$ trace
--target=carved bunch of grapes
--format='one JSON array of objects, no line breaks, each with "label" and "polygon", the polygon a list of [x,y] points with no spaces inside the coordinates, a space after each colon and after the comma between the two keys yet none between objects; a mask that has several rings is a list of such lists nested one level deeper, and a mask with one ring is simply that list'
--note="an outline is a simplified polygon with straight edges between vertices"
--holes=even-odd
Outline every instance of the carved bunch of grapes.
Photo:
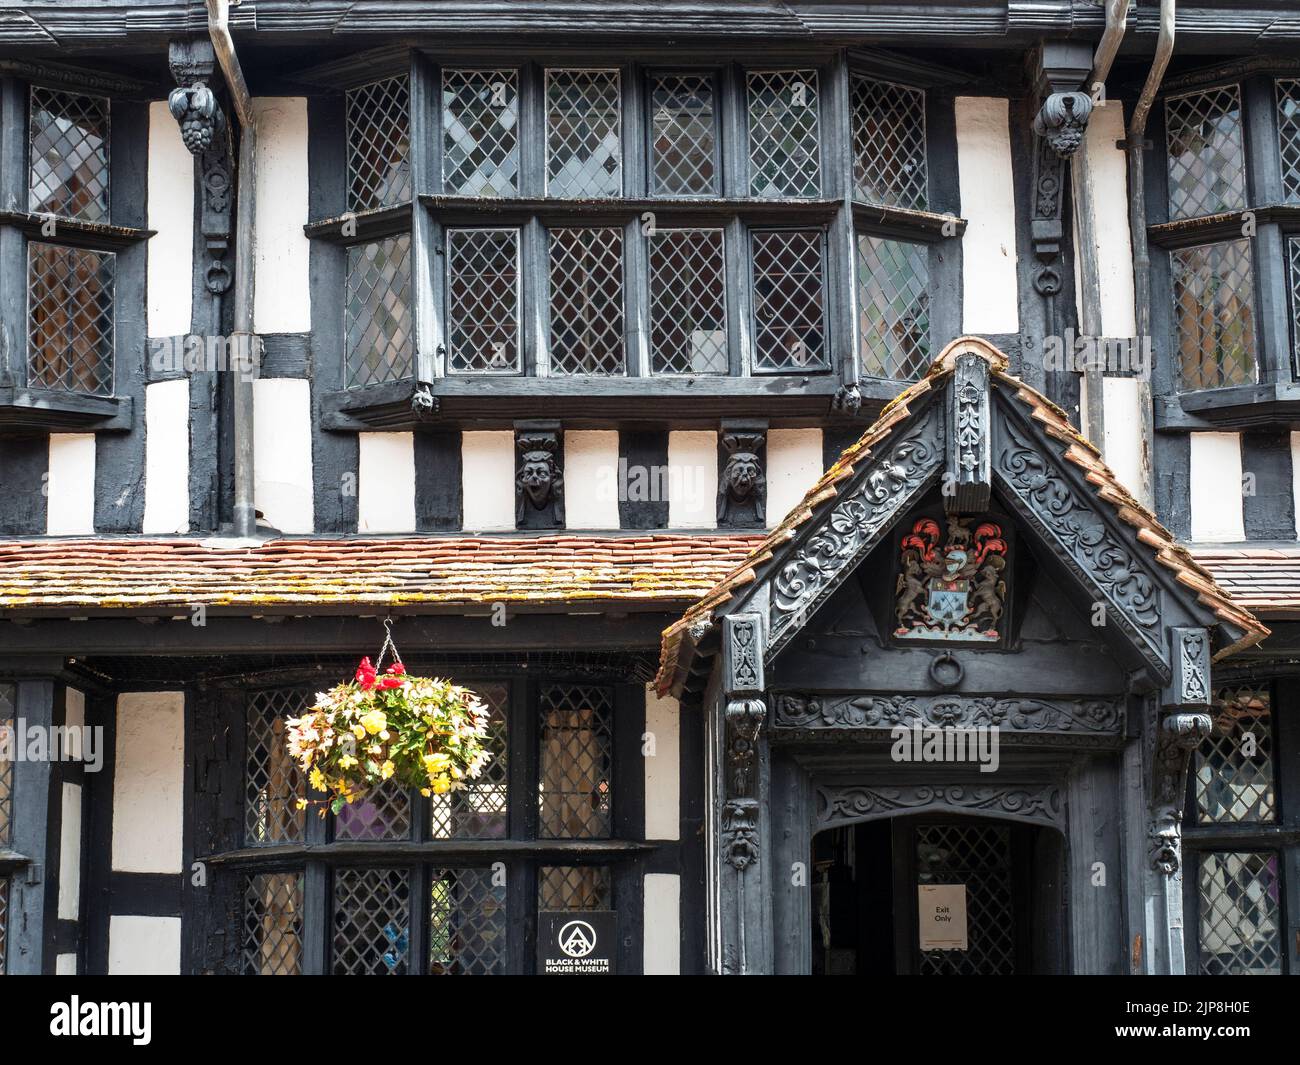
[{"label": "carved bunch of grapes", "polygon": [[183,142],[191,153],[200,154],[211,148],[221,120],[221,114],[214,94],[205,84],[199,83],[190,88],[181,87],[172,91],[168,100],[169,109],[180,125]]}]

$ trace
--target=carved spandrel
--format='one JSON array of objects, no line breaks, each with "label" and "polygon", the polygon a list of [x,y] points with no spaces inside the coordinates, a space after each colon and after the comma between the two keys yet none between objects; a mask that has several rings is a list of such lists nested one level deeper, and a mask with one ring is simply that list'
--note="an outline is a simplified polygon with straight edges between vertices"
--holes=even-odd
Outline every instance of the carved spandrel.
[{"label": "carved spandrel", "polygon": [[815,790],[815,824],[818,830],[839,824],[925,811],[982,814],[1059,827],[1065,823],[1065,806],[1061,788],[1051,784],[973,785],[938,786],[927,784],[884,785],[841,784],[818,786]]}]

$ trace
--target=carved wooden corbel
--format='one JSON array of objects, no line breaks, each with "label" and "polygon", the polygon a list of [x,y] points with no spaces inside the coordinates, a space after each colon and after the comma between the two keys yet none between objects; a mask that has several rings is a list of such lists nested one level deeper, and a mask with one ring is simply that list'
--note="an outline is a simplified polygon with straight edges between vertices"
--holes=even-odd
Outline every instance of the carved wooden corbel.
[{"label": "carved wooden corbel", "polygon": [[766,422],[732,421],[723,420],[719,437],[719,466],[717,508],[717,523],[719,527],[763,528],[766,523]]},{"label": "carved wooden corbel", "polygon": [[723,677],[724,681],[725,774],[722,834],[723,857],[734,869],[743,870],[757,860],[759,854],[758,799],[759,742],[766,720],[762,619],[759,614],[738,614],[725,617],[722,622]]},{"label": "carved wooden corbel", "polygon": [[559,422],[516,422],[516,505],[517,527],[521,529],[540,529],[563,528],[565,524],[563,485],[563,461]]}]

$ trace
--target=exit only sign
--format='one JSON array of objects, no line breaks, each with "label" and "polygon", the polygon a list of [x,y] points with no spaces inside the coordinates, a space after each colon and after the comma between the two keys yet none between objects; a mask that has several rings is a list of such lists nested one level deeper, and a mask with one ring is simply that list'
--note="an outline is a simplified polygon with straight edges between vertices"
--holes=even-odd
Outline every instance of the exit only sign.
[{"label": "exit only sign", "polygon": [[962,884],[952,885],[918,885],[919,923],[919,943],[921,950],[967,950],[968,944],[966,886]]}]

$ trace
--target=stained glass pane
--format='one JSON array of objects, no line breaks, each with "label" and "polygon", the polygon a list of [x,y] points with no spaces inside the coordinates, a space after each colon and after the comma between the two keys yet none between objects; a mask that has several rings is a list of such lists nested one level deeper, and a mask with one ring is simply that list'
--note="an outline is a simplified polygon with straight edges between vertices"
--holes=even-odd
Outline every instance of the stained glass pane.
[{"label": "stained glass pane", "polygon": [[818,79],[816,70],[749,72],[747,80],[751,195],[764,198],[815,197],[820,192],[819,109]]},{"label": "stained glass pane", "polygon": [[464,69],[444,69],[442,74],[443,130],[443,175],[446,193],[485,197],[509,197],[518,193],[519,150],[518,145],[519,103],[516,71],[511,69],[478,70]]},{"label": "stained glass pane", "polygon": [[454,373],[513,373],[520,369],[519,317],[519,232],[513,229],[450,229],[447,234],[447,301],[449,368]]},{"label": "stained glass pane", "polygon": [[349,209],[355,211],[375,209],[410,202],[412,195],[409,150],[409,88],[406,76],[399,76],[349,91],[346,98],[346,120],[348,153]]},{"label": "stained glass pane", "polygon": [[245,878],[243,969],[244,975],[296,975],[301,972],[303,923],[303,874],[299,872],[279,872],[252,875]]},{"label": "stained glass pane", "polygon": [[760,369],[798,369],[822,367],[826,358],[823,310],[823,248],[821,232],[804,230],[756,231],[752,233],[756,367]]},{"label": "stained glass pane", "polygon": [[551,371],[555,374],[621,374],[625,369],[623,289],[623,230],[618,228],[567,228],[551,230],[549,258]]},{"label": "stained glass pane", "polygon": [[430,924],[430,975],[487,975],[503,973],[506,969],[508,940],[505,877],[491,868],[435,869],[431,873]]},{"label": "stained glass pane", "polygon": [[854,194],[857,199],[874,204],[920,210],[927,209],[927,177],[925,97],[924,91],[856,76],[852,79],[852,132],[854,156]]},{"label": "stained glass pane", "polygon": [[1282,171],[1284,195],[1288,202],[1300,202],[1300,80],[1284,79],[1276,82],[1278,118],[1279,145]]},{"label": "stained glass pane", "polygon": [[725,374],[729,370],[726,311],[726,279],[723,230],[716,229],[657,230],[650,238],[651,363],[655,373]]},{"label": "stained glass pane", "polygon": [[1245,166],[1239,89],[1235,84],[1171,98],[1166,103],[1166,132],[1170,218],[1176,220],[1244,209],[1246,205]]},{"label": "stained glass pane", "polygon": [[621,78],[618,70],[547,70],[546,75],[547,136],[547,191],[550,196],[570,198],[611,198],[620,196],[622,191],[621,146]]},{"label": "stained glass pane", "polygon": [[96,223],[108,223],[110,219],[109,179],[109,102],[106,98],[68,93],[32,85],[30,92],[30,162],[28,208],[34,214],[49,214]]},{"label": "stained glass pane", "polygon": [[30,241],[28,245],[28,305],[29,381],[30,387],[109,396],[113,391],[114,310],[115,254]]},{"label": "stained glass pane", "polygon": [[917,884],[962,884],[966,886],[968,942],[967,950],[934,950],[921,953],[920,973],[926,975],[1014,975],[1016,971],[1016,918],[1013,892],[1010,830],[1006,827],[983,825],[938,824],[917,826],[916,835]]},{"label": "stained glass pane", "polygon": [[603,866],[544,866],[538,870],[538,910],[566,911],[607,910],[612,908],[612,880],[610,868]]},{"label": "stained glass pane", "polygon": [[1276,818],[1271,705],[1267,689],[1237,688],[1220,690],[1215,700],[1212,731],[1196,751],[1194,775],[1196,803],[1199,823],[1270,822]]},{"label": "stained glass pane", "polygon": [[498,839],[508,837],[508,718],[509,688],[506,684],[491,683],[471,685],[490,710],[490,720],[485,745],[492,756],[479,777],[465,789],[444,795],[431,797],[431,837],[437,839]]},{"label": "stained glass pane", "polygon": [[930,362],[929,297],[928,288],[928,251],[924,246],[860,235],[857,239],[857,277],[860,351],[863,375],[913,381],[924,373]]},{"label": "stained glass pane", "polygon": [[611,834],[612,698],[609,689],[577,685],[552,685],[543,689],[541,700],[539,805],[540,813],[540,835],[544,838],[599,838]]},{"label": "stained glass pane", "polygon": [[1245,239],[1178,250],[1170,252],[1181,385],[1183,389],[1206,389],[1253,382],[1257,376],[1253,273],[1250,240]]},{"label": "stained glass pane", "polygon": [[411,375],[414,361],[410,285],[410,238],[408,233],[348,249],[347,294],[345,310],[346,345],[349,387],[359,387],[403,378]]},{"label": "stained glass pane", "polygon": [[713,81],[710,75],[662,75],[651,79],[652,153],[652,176],[654,195],[681,197],[717,193],[715,110]]},{"label": "stained glass pane", "polygon": [[1200,855],[1199,882],[1199,948],[1201,973],[1213,975],[1282,974],[1282,937],[1278,856],[1275,852],[1245,853],[1206,852]]},{"label": "stained glass pane", "polygon": [[409,964],[410,928],[410,889],[408,871],[401,869],[372,869],[340,868],[334,874],[333,932],[332,972],[336,975],[406,975]]}]

